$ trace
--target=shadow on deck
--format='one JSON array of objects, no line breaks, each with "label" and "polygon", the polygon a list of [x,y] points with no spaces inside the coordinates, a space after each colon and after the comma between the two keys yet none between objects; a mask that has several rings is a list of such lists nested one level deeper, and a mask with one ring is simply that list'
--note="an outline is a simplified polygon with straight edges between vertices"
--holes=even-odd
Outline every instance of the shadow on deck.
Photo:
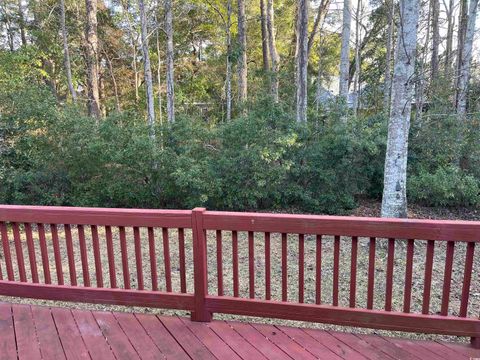
[{"label": "shadow on deck", "polygon": [[209,323],[193,322],[183,317],[113,312],[105,312],[0,303],[0,359],[102,359],[233,359],[463,359],[480,358],[480,351],[461,344],[430,341],[416,341],[384,337],[376,335],[365,335],[261,324],[226,321],[213,321]]}]

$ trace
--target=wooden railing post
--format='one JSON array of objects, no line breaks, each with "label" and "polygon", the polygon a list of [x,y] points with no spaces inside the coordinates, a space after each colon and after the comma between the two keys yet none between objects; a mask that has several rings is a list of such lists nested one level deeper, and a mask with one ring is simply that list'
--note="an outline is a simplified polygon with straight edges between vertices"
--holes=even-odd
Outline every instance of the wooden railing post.
[{"label": "wooden railing post", "polygon": [[205,212],[205,208],[195,208],[192,212],[192,223],[193,245],[194,277],[194,288],[195,310],[192,312],[191,317],[192,321],[210,322],[212,318],[212,314],[205,309],[206,296],[208,292],[207,265],[207,257],[206,234],[203,225],[203,213]]}]

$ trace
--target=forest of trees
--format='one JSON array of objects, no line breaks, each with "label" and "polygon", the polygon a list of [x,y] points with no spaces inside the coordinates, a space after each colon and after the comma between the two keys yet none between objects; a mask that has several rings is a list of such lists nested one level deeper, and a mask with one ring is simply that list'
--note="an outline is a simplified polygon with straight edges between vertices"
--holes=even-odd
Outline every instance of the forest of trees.
[{"label": "forest of trees", "polygon": [[407,217],[407,201],[430,206],[473,207],[480,205],[480,51],[478,24],[478,0],[87,0],[0,0],[0,203],[90,206],[189,208],[202,205],[211,209],[256,210],[283,210],[333,214],[349,212],[360,198],[382,200],[382,217]]}]

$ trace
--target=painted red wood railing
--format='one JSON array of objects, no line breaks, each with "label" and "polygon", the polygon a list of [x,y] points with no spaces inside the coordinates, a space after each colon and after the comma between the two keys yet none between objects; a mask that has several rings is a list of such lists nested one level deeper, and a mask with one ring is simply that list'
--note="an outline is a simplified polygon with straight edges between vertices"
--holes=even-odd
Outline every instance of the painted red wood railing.
[{"label": "painted red wood railing", "polygon": [[[388,219],[301,215],[219,212],[197,208],[192,211],[16,206],[0,206],[0,231],[2,246],[0,261],[0,295],[69,301],[180,309],[190,311],[194,320],[209,321],[213,312],[277,318],[381,329],[454,335],[471,337],[474,346],[480,346],[480,321],[478,317],[478,300],[472,301],[472,288],[479,289],[478,276],[471,277],[476,272],[475,247],[480,238],[480,222]],[[331,266],[325,263],[327,244],[331,246]],[[438,310],[432,306],[433,293],[438,292]],[[432,280],[439,277],[441,285],[432,286]],[[417,272],[422,272],[423,284],[418,281]],[[379,287],[379,273],[385,282]],[[324,287],[327,279],[329,284],[328,295]],[[441,265],[442,275],[435,270]],[[401,289],[402,295],[394,297]]]}]

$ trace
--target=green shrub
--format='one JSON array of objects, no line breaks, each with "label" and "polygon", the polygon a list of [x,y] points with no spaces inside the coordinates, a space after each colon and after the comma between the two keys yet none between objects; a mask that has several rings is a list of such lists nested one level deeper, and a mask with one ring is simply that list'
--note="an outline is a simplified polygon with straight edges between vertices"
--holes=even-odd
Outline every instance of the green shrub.
[{"label": "green shrub", "polygon": [[456,167],[452,166],[438,168],[435,172],[420,171],[419,175],[414,175],[409,178],[408,188],[408,194],[411,200],[430,206],[470,206],[480,204],[480,182],[474,177],[463,172]]}]

